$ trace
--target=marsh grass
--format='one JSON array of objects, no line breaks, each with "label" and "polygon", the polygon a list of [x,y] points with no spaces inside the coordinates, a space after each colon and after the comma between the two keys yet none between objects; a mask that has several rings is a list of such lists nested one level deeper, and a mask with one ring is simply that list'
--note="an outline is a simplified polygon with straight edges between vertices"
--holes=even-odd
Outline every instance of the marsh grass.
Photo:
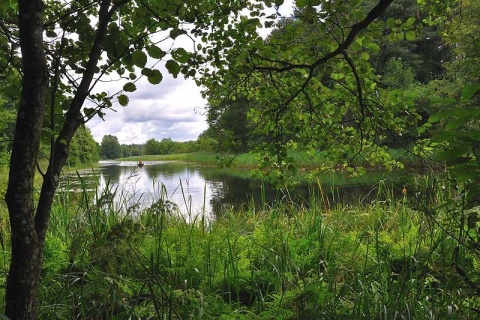
[{"label": "marsh grass", "polygon": [[[357,319],[475,319],[479,304],[478,298],[452,268],[452,254],[458,245],[457,238],[422,213],[415,198],[394,199],[392,190],[381,183],[374,189],[375,199],[369,202],[362,199],[348,205],[332,205],[321,186],[305,206],[294,204],[286,190],[274,203],[264,203],[260,206],[227,207],[212,220],[202,212],[180,212],[177,205],[170,202],[163,186],[159,185],[153,202],[139,211],[139,204],[131,203],[129,196],[122,197],[122,190],[108,184],[101,192],[89,192],[86,187],[81,194],[58,193],[53,211],[47,240],[39,311],[41,319]],[[434,196],[437,219],[448,218],[439,205],[455,194]],[[115,199],[126,199],[127,207],[115,204]],[[464,249],[461,254],[465,260],[472,259]],[[3,257],[3,275],[8,258]]]}]

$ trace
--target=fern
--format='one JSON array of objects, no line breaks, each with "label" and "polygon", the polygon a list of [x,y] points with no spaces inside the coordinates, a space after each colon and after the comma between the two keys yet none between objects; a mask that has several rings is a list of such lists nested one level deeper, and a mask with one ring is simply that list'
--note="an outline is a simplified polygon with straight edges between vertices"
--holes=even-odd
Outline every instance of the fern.
[{"label": "fern", "polygon": [[272,300],[266,303],[266,309],[260,315],[259,319],[263,319],[268,320],[266,319],[286,320],[290,319],[295,316],[295,312],[285,307],[286,303],[285,302],[295,297],[297,293],[294,291],[288,291],[282,294],[278,293],[272,294],[270,297]]},{"label": "fern", "polygon": [[278,305],[273,304],[268,306],[268,309],[262,312],[259,319],[272,320],[270,319],[286,320],[291,319],[295,314],[294,312],[288,309],[285,309]]}]

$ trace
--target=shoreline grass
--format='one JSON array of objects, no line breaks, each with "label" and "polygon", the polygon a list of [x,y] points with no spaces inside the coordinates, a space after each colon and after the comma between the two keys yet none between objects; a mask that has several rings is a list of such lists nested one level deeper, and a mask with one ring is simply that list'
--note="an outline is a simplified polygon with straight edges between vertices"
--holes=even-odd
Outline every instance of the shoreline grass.
[{"label": "shoreline grass", "polygon": [[[246,169],[252,169],[257,168],[260,162],[258,154],[252,153],[233,154],[209,152],[193,152],[191,153],[159,155],[149,155],[126,157],[116,159],[123,161],[179,161],[209,166],[228,166],[233,168]],[[307,155],[297,151],[294,151],[289,155],[296,165],[302,170],[314,170],[332,161],[326,158],[321,152],[314,156]],[[438,167],[438,164],[429,164],[423,159],[418,158],[402,149],[391,149],[387,151],[393,159],[402,162],[406,168],[425,168],[429,166]],[[355,166],[365,166],[369,169],[383,169],[383,167],[373,166],[363,163],[358,159],[351,164]],[[337,166],[331,163],[332,168]]]},{"label": "shoreline grass", "polygon": [[[452,253],[459,244],[450,233],[434,224],[406,198],[398,200],[389,198],[367,204],[361,202],[333,207],[322,201],[321,196],[312,199],[308,208],[286,201],[258,207],[227,208],[211,222],[200,216],[192,221],[175,211],[176,207],[161,196],[138,216],[122,213],[112,204],[112,194],[120,191],[108,189],[102,194],[85,192],[76,202],[66,193],[60,193],[57,197],[47,238],[39,310],[40,319],[314,319],[475,319],[480,300],[452,267]],[[465,251],[460,251],[461,261],[468,264],[472,257]],[[4,277],[9,257],[6,249],[1,268]],[[437,206],[453,194],[435,198]],[[448,218],[445,212],[437,210],[437,219]],[[377,191],[383,195],[392,193],[383,186]],[[0,299],[4,295],[0,286]]]}]

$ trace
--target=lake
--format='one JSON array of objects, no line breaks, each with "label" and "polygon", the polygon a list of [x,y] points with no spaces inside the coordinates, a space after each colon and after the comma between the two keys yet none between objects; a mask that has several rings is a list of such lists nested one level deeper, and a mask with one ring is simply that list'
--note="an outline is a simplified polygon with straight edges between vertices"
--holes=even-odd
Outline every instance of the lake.
[{"label": "lake", "polygon": [[100,161],[100,167],[90,170],[82,170],[79,174],[83,180],[83,188],[70,183],[69,190],[75,190],[79,191],[86,186],[100,194],[106,190],[115,191],[115,198],[118,204],[126,208],[136,204],[146,207],[161,198],[175,203],[183,214],[191,215],[204,214],[220,214],[225,207],[253,204],[257,207],[277,201],[286,201],[307,206],[312,196],[323,198],[331,206],[337,203],[364,202],[382,198],[381,192],[387,185],[396,194],[401,195],[401,190],[407,178],[399,174],[394,175],[382,171],[370,172],[366,176],[353,178],[340,173],[320,175],[315,183],[304,183],[294,188],[288,189],[276,189],[258,179],[252,178],[250,172],[246,170],[236,170],[202,166],[190,163],[171,161],[146,161],[144,167],[139,167],[135,161]]}]

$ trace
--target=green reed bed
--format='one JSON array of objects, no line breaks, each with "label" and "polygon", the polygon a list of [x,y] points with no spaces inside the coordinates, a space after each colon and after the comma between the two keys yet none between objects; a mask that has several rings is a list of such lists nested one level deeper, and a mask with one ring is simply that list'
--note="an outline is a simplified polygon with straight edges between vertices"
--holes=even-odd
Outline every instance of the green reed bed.
[{"label": "green reed bed", "polygon": [[[59,194],[57,203],[52,213],[52,225],[47,239],[41,296],[40,316],[44,319],[349,319],[475,319],[479,300],[450,265],[458,242],[446,232],[434,224],[414,206],[411,197],[393,201],[390,191],[381,186],[377,189],[379,200],[366,204],[360,201],[356,204],[336,207],[322,201],[321,193],[306,207],[296,205],[284,198],[272,205],[265,204],[260,208],[248,207],[242,211],[231,207],[211,221],[205,216],[183,216],[165,197],[166,192],[160,187],[157,201],[137,214],[138,210],[120,210],[113,204],[114,194],[121,191],[110,188],[98,196],[85,192],[71,200],[71,194]],[[8,256],[1,266],[4,273]],[[470,257],[463,250],[465,261]]]}]

